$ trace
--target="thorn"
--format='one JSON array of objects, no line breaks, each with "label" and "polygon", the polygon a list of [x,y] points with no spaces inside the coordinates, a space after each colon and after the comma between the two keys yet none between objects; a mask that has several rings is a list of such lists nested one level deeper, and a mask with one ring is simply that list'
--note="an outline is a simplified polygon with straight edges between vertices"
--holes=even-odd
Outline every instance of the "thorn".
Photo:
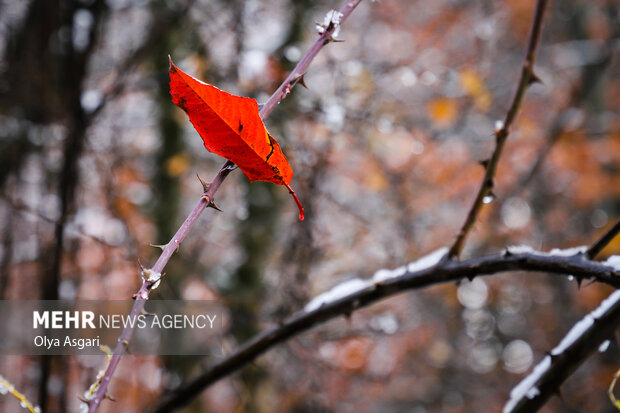
[{"label": "thorn", "polygon": [[[157,248],[159,248],[163,251],[166,246],[166,244],[149,244],[149,246]],[[144,266],[143,268],[141,264],[140,263],[140,267],[143,271],[144,270]]]},{"label": "thorn", "polygon": [[575,277],[577,284],[578,290],[580,290],[582,282],[583,282],[583,277],[579,276],[575,276]]},{"label": "thorn", "polygon": [[168,55],[169,61],[169,71],[171,71],[175,69],[176,69],[176,67],[173,62],[170,55]]},{"label": "thorn", "polygon": [[220,212],[223,212],[216,204],[212,199],[207,206],[208,207],[212,208]]},{"label": "thorn", "polygon": [[530,86],[536,83],[543,83],[541,79],[532,71],[530,74],[528,82],[528,86]]},{"label": "thorn", "polygon": [[104,397],[104,399],[107,399],[113,402],[116,402],[117,401],[115,397],[107,393],[106,393]]},{"label": "thorn", "polygon": [[482,160],[478,161],[478,162],[482,167],[486,169],[487,168],[489,163],[489,159],[486,159]]},{"label": "thorn", "polygon": [[[145,269],[143,265],[142,266],[141,261],[139,257],[138,260],[138,264],[141,271],[144,271]],[[152,245],[151,243],[150,245]]]},{"label": "thorn", "polygon": [[293,197],[298,207],[299,211],[299,220],[302,221],[304,220],[304,210],[302,205],[300,201],[293,190],[289,185],[285,183],[286,188],[289,190],[289,195],[290,193]]},{"label": "thorn", "polygon": [[260,112],[264,106],[264,104],[258,104],[258,108]]},{"label": "thorn", "polygon": [[203,188],[203,192],[207,192],[210,186],[210,183],[208,183],[201,178],[197,172],[196,175],[200,182]]},{"label": "thorn", "polygon": [[305,82],[305,73],[304,73],[295,78],[292,83],[293,85],[298,84],[299,84],[304,87],[304,88],[309,89],[306,83]]},{"label": "thorn", "polygon": [[345,40],[341,39],[335,39],[332,37],[328,37],[330,38],[326,39],[326,43],[338,43],[345,42]]}]

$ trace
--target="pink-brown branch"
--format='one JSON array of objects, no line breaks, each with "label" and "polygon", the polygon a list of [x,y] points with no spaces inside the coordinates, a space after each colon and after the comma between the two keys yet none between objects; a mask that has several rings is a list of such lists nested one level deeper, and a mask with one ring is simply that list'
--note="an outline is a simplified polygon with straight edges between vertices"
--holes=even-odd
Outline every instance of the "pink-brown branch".
[{"label": "pink-brown branch", "polygon": [[[285,99],[307,70],[313,59],[324,46],[332,41],[332,35],[362,0],[349,0],[340,10],[339,24],[329,24],[289,75],[259,110],[260,117],[264,120],[270,115],[280,101]],[[154,265],[150,270],[151,274],[161,274],[171,257],[181,244],[203,211],[212,204],[215,194],[229,173],[235,169],[235,165],[228,160],[220,169],[197,204],[169,242],[164,246],[161,254]],[[128,324],[120,336],[109,364],[93,398],[89,402],[89,413],[95,413],[106,396],[110,382],[123,354],[133,335],[133,328]],[[157,281],[146,279],[135,296],[135,302],[129,317],[136,317],[141,314],[148,299],[151,289]]]}]

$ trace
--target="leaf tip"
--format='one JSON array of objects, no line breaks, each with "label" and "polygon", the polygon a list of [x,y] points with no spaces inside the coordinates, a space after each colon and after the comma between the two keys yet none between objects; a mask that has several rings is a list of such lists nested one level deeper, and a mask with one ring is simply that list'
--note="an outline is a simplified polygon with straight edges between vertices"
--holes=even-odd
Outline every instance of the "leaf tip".
[{"label": "leaf tip", "polygon": [[176,69],[176,67],[173,62],[170,55],[168,55],[169,61],[169,70],[170,72]]}]

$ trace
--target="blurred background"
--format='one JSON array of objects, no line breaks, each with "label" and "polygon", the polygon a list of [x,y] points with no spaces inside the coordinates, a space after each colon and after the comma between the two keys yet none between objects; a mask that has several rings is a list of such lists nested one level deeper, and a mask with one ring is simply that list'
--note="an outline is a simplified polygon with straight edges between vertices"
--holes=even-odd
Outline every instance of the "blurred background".
[{"label": "blurred background", "polygon": [[[489,156],[494,144],[493,132],[509,106],[520,73],[535,1],[448,0],[422,1],[363,1],[339,32],[345,42],[328,44],[304,77],[309,89],[297,87],[265,123],[296,171],[292,183],[306,209],[306,221],[298,222],[296,206],[282,186],[249,182],[239,170],[231,174],[215,198],[224,212],[206,211],[166,269],[166,277],[152,299],[220,299],[225,308],[225,352],[296,311],[313,296],[351,277],[369,278],[377,269],[396,267],[452,242],[473,200],[484,170],[477,162]],[[224,162],[207,151],[183,112],[171,103],[168,88],[168,54],[185,71],[224,90],[264,102],[317,37],[315,23],[344,2],[321,0],[176,1],[168,0],[0,0],[0,294],[3,299],[128,299],[140,286],[138,261],[151,266],[160,252],[148,244],[166,244],[203,192],[195,173],[209,180]],[[499,412],[511,388],[585,314],[611,292],[610,288],[543,274],[510,273],[401,294],[305,333],[265,355],[239,373],[208,388],[185,412]],[[530,88],[499,167],[493,203],[486,207],[468,242],[463,257],[497,253],[509,245],[525,244],[541,249],[591,244],[620,214],[620,6],[616,0],[569,0],[552,2],[546,16],[536,70],[543,83]],[[104,364],[104,356],[46,358],[1,356],[0,373],[47,412],[78,411],[82,395]],[[190,357],[124,357],[109,389],[118,402],[105,402],[100,412],[139,412],[206,367],[214,359]],[[545,412],[613,412],[605,392],[619,363],[617,342],[591,358],[544,408]],[[0,397],[1,412],[23,411],[14,397]],[[605,250],[603,256],[620,253],[620,238]]]}]

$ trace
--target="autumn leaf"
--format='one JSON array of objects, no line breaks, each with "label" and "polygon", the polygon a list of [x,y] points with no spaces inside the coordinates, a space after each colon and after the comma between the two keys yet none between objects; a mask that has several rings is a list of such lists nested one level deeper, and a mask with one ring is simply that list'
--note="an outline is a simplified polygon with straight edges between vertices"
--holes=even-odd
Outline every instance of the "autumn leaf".
[{"label": "autumn leaf", "polygon": [[491,95],[484,85],[482,79],[473,71],[469,69],[464,69],[459,72],[459,82],[462,89],[474,99],[474,103],[477,110],[482,113],[488,112],[491,104]]},{"label": "autumn leaf", "polygon": [[236,96],[223,91],[212,85],[203,82],[183,72],[170,59],[170,91],[173,102],[187,113],[191,122],[203,140],[206,149],[235,163],[251,181],[265,181],[286,186],[297,203],[300,212],[299,219],[304,220],[303,207],[289,185],[293,175],[292,169],[281,150],[279,144],[267,131],[259,114],[258,104],[254,99]]},{"label": "autumn leaf", "polygon": [[451,126],[454,122],[458,114],[458,108],[456,102],[452,99],[442,97],[432,100],[427,106],[427,111],[431,120],[436,127],[441,128],[445,128]]}]

